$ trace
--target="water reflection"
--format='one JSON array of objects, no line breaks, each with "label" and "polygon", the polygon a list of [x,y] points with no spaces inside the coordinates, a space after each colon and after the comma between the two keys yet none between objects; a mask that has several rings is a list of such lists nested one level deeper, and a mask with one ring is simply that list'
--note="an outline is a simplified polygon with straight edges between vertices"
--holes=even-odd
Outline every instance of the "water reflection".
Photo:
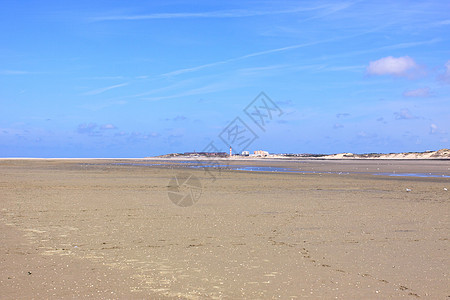
[{"label": "water reflection", "polygon": [[160,166],[176,168],[194,168],[192,169],[207,168],[233,170],[255,172],[273,172],[290,173],[313,174],[336,174],[340,175],[357,174],[368,174],[380,176],[394,176],[417,177],[433,177],[450,178],[450,175],[426,173],[391,173],[387,172],[381,173],[344,172],[310,171],[301,170],[293,168],[266,166],[233,165],[217,164],[213,164],[209,161],[200,161],[196,162],[190,161],[165,161],[160,163],[133,163],[129,162],[119,163],[113,163],[113,165],[121,165],[144,166]]}]

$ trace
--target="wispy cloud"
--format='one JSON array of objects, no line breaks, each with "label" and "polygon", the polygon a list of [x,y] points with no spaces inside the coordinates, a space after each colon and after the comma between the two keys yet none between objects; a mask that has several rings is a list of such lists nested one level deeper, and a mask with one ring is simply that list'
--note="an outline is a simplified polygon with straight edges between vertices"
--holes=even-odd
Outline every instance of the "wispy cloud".
[{"label": "wispy cloud", "polygon": [[23,75],[34,74],[33,72],[21,70],[0,70],[0,75]]},{"label": "wispy cloud", "polygon": [[353,1],[355,2],[337,3],[335,5],[328,7],[328,9],[324,11],[324,12],[312,17],[303,20],[304,22],[312,20],[318,19],[331,15],[348,8],[360,1]]},{"label": "wispy cloud", "polygon": [[97,111],[108,107],[127,104],[127,101],[123,100],[112,100],[114,101],[100,102],[101,103],[93,102],[88,103],[78,106],[81,108],[93,111]]},{"label": "wispy cloud", "polygon": [[178,93],[165,96],[161,96],[145,98],[141,98],[144,100],[154,101],[165,100],[184,97],[188,96],[192,96],[196,95],[205,94],[216,92],[224,90],[228,90],[232,88],[232,87],[229,82],[217,82],[215,83],[209,84],[201,87],[195,88]]},{"label": "wispy cloud", "polygon": [[114,80],[125,79],[124,76],[95,76],[91,77],[84,77],[80,79],[93,80]]},{"label": "wispy cloud", "polygon": [[434,38],[432,39],[423,41],[413,42],[397,43],[399,44],[390,45],[378,48],[377,47],[377,51],[382,50],[390,50],[401,49],[419,46],[433,44],[442,41],[442,39],[438,38]]},{"label": "wispy cloud", "polygon": [[172,118],[166,118],[165,121],[183,121],[187,120],[187,117],[183,115],[177,115],[176,117]]},{"label": "wispy cloud", "polygon": [[136,131],[130,133],[126,133],[122,136],[126,136],[128,141],[131,142],[142,142],[153,138],[157,138],[161,135],[157,132],[154,132],[146,133],[138,131]]},{"label": "wispy cloud", "polygon": [[326,4],[317,6],[307,7],[306,6],[290,8],[282,10],[250,10],[246,9],[240,10],[225,10],[201,12],[187,12],[165,13],[141,14],[115,15],[96,16],[90,20],[96,22],[105,21],[134,21],[158,19],[179,19],[202,18],[235,18],[252,17],[283,14],[289,14],[316,10],[337,11],[344,5]]},{"label": "wispy cloud", "polygon": [[339,71],[337,72],[344,71],[360,71],[360,70],[365,68],[365,66],[363,65],[351,65],[347,66],[333,66],[335,67],[329,66],[331,67],[325,66],[323,69],[327,71]]},{"label": "wispy cloud", "polygon": [[114,89],[128,85],[128,83],[123,83],[115,85],[114,85],[102,88],[97,89],[84,93],[84,95],[95,95],[103,93],[109,90]]},{"label": "wispy cloud", "polygon": [[237,59],[227,59],[229,60],[217,61],[219,62],[210,63],[193,67],[180,69],[166,73],[165,73],[160,76],[167,77],[179,75],[185,73],[194,72],[199,70],[208,68],[231,62]]},{"label": "wispy cloud", "polygon": [[328,39],[306,43],[277,48],[256,52],[251,53],[237,57],[215,62],[188,68],[181,69],[162,74],[161,76],[174,76],[179,75],[185,73],[192,72],[207,68],[238,61],[243,60],[249,58],[271,54],[281,52],[302,48],[319,44],[334,41],[337,39],[335,38]]},{"label": "wispy cloud", "polygon": [[[433,38],[433,39],[414,42],[410,42],[398,43],[390,45],[383,46],[376,48],[370,48],[362,50],[350,51],[334,55],[325,56],[321,59],[333,59],[346,57],[350,57],[364,54],[380,52],[394,50],[411,48],[425,45],[429,45],[437,43],[443,40],[439,38]],[[356,36],[351,37],[357,37]],[[359,34],[362,35],[364,34]]]},{"label": "wispy cloud", "polygon": [[351,116],[350,115],[350,113],[340,113],[336,114],[337,119],[338,118],[343,118]]},{"label": "wispy cloud", "polygon": [[253,76],[251,77],[270,75],[278,72],[279,71],[283,71],[287,70],[292,69],[292,65],[282,64],[278,65],[274,65],[257,67],[253,67],[243,68],[236,70],[239,75],[244,76]]},{"label": "wispy cloud", "polygon": [[426,87],[424,88],[420,88],[412,90],[405,91],[403,94],[403,96],[408,97],[429,97],[430,95],[430,88]]},{"label": "wispy cloud", "polygon": [[[161,76],[166,77],[181,75],[181,74],[193,72],[233,62],[244,60],[249,58],[267,55],[275,53],[283,52],[307,47],[354,37],[363,34],[357,34],[357,35],[338,37],[321,40],[305,43],[271,49],[268,50],[251,53],[237,57],[223,60],[215,62],[187,68],[180,69],[162,74]],[[363,54],[380,51],[401,49],[436,43],[442,40],[437,38],[431,40],[415,42],[401,43],[365,50],[349,52],[341,54],[325,57],[328,59]],[[342,68],[336,67],[331,67],[330,70],[338,71],[356,69],[360,69],[364,66],[351,66]]]},{"label": "wispy cloud", "polygon": [[446,19],[446,20],[439,21],[432,24],[430,25],[433,26],[443,26],[450,25],[450,19]]}]

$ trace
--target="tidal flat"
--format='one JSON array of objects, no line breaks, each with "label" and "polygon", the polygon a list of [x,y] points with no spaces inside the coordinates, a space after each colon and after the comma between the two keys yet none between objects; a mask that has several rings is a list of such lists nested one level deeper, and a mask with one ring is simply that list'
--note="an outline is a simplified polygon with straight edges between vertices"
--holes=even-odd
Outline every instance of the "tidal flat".
[{"label": "tidal flat", "polygon": [[[298,163],[295,167],[314,172],[250,172],[226,169],[206,171],[202,168],[162,165],[144,165],[145,161],[101,160],[0,160],[0,299],[33,298],[80,298],[223,299],[372,298],[396,298],[400,297],[441,299],[449,296],[450,179],[445,177],[384,176],[372,173],[386,174],[400,169],[405,173],[432,173],[449,175],[450,161],[342,161]],[[170,182],[181,174],[198,179],[200,186],[179,185],[179,195],[193,195],[195,204],[187,207],[176,206],[169,197]],[[260,167],[291,167],[290,162],[260,162],[251,163]]]}]

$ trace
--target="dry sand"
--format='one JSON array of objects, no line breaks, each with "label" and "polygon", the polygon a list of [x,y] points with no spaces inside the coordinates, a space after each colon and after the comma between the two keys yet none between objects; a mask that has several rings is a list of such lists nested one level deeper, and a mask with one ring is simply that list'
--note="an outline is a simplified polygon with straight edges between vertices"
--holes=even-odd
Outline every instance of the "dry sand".
[{"label": "dry sand", "polygon": [[[203,186],[202,196],[194,206],[183,208],[175,205],[168,199],[167,188],[169,181],[180,169],[142,166],[110,165],[106,161],[22,160],[1,160],[0,169],[0,299],[52,298],[170,298],[193,299],[221,298],[228,299],[306,298],[347,299],[394,298],[423,298],[442,299],[450,296],[449,263],[449,210],[450,178],[384,177],[362,173],[346,175],[330,174],[295,174],[222,171],[214,182],[201,170],[185,170],[201,179]],[[426,163],[388,162],[393,164],[364,165],[368,162],[333,162],[325,165],[298,164],[305,168],[320,168],[345,171],[344,168],[379,168],[381,173],[390,168],[420,173],[449,171],[450,161],[440,161],[436,166]]]}]

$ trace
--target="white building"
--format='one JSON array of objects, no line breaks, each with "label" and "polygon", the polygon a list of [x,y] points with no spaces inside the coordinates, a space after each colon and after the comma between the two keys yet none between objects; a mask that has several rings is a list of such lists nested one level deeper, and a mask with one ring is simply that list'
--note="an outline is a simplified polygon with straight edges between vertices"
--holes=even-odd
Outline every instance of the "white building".
[{"label": "white building", "polygon": [[254,152],[255,156],[267,157],[269,154],[267,151],[259,150],[255,151]]}]

